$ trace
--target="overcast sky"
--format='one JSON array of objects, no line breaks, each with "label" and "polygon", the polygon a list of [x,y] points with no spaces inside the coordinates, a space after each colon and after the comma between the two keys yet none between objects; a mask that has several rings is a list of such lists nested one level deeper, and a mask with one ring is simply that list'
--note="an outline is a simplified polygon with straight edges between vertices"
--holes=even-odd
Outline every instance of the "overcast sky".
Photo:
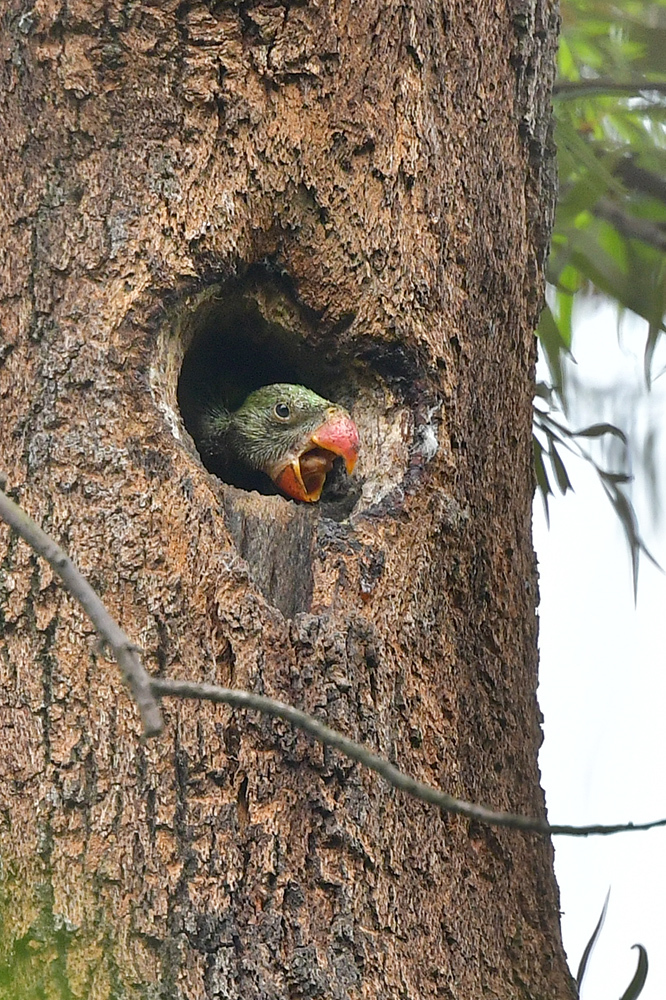
[{"label": "overcast sky", "polygon": [[[541,680],[538,697],[545,717],[545,740],[540,760],[550,820],[555,823],[608,823],[666,818],[666,670],[666,577],[641,559],[637,603],[634,607],[630,562],[621,527],[593,472],[583,463],[572,462],[569,467],[576,492],[551,503],[551,527],[547,529],[539,496],[535,504],[534,531],[540,569]],[[666,828],[585,840],[555,837],[556,871],[560,886],[564,942],[573,974],[598,918],[609,886],[611,890],[608,914],[583,984],[582,1000],[619,1000],[631,980],[639,955],[631,946],[638,942],[647,947],[650,969],[641,1000],[662,1000],[666,993]],[[636,324],[625,329],[619,344],[613,310],[604,307],[581,314],[573,350],[577,360],[576,379],[585,385],[606,390],[607,406],[615,407],[617,424],[655,430],[655,466],[660,473],[662,493],[666,496],[664,440],[659,436],[666,419],[666,376],[657,380],[649,397],[642,390],[642,355],[645,330]],[[638,469],[634,497],[644,535],[657,559],[666,567],[666,527]],[[579,428],[594,421],[583,395],[572,423]],[[614,419],[611,408],[602,419]]]}]

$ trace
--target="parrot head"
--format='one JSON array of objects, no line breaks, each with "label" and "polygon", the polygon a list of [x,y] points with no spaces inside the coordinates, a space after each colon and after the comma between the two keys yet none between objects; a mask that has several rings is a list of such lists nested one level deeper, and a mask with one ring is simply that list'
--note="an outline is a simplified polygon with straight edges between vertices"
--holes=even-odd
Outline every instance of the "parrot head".
[{"label": "parrot head", "polygon": [[229,440],[237,456],[248,465],[267,474],[282,493],[294,499],[310,502],[319,501],[326,478],[338,456],[343,458],[348,475],[353,471],[359,451],[359,435],[356,426],[348,412],[342,407],[325,399],[303,386],[283,383],[265,386],[251,393],[239,409],[230,415]]}]

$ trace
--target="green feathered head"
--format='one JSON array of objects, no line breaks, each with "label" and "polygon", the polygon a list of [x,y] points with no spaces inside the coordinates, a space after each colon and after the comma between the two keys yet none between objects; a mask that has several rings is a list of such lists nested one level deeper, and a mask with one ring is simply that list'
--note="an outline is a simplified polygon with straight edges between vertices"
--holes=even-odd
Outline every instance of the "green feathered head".
[{"label": "green feathered head", "polygon": [[230,415],[226,433],[227,444],[235,456],[251,467],[267,474],[284,493],[293,498],[308,501],[319,500],[326,477],[338,455],[344,459],[348,474],[352,471],[358,454],[359,438],[357,429],[348,412],[342,407],[323,398],[304,386],[280,383],[263,387],[251,393],[237,410]]},{"label": "green feathered head", "polygon": [[208,453],[229,464],[239,463],[249,469],[265,473],[283,493],[296,500],[319,500],[327,476],[338,456],[342,457],[350,474],[358,457],[359,439],[355,423],[345,409],[304,386],[282,382],[257,389],[232,413],[219,406],[208,408],[203,421],[203,442]]}]

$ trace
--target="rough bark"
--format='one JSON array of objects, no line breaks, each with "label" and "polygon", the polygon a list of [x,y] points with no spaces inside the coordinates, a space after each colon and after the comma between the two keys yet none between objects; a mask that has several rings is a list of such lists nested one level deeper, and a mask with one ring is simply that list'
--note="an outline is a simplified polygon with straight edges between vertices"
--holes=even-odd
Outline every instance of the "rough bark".
[{"label": "rough bark", "polygon": [[[302,706],[431,783],[501,809],[543,814],[536,757],[541,737],[536,699],[536,575],[530,535],[533,340],[553,198],[548,101],[557,18],[547,0],[510,4],[321,0],[302,3],[90,0],[7,0],[2,17],[0,299],[0,441],[12,494],[71,552],[157,673],[247,687]],[[328,998],[561,997],[572,995],[560,941],[551,847],[539,837],[478,827],[415,803],[283,725],[208,705],[167,704],[167,733],[147,746],[114,666],[99,658],[90,625],[42,564],[4,530],[0,532],[0,767],[2,876],[0,980],[20,997]],[[295,378],[351,405],[364,441],[357,479],[312,508],[219,482],[199,461],[187,416],[197,381],[213,372],[229,385],[248,373],[249,356],[262,379]]]}]

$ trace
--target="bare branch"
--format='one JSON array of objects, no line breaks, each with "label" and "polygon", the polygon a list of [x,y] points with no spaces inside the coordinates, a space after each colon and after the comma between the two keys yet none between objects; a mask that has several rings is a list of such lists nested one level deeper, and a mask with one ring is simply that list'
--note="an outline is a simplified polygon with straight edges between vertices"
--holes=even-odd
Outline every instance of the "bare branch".
[{"label": "bare branch", "polygon": [[627,213],[618,205],[607,198],[601,198],[593,209],[594,214],[610,223],[624,236],[629,239],[637,239],[651,246],[661,252],[666,252],[666,231],[660,226],[649,221]]},{"label": "bare branch", "polygon": [[553,97],[568,99],[590,96],[594,94],[609,92],[635,94],[642,96],[647,93],[666,94],[666,82],[657,82],[641,80],[622,82],[609,78],[600,77],[574,81],[560,81],[554,84],[552,91]]},{"label": "bare branch", "polygon": [[151,678],[141,663],[137,648],[112,617],[100,598],[64,551],[15,503],[0,488],[0,516],[34,551],[45,559],[61,579],[69,593],[78,601],[92,622],[99,634],[111,649],[140,711],[145,736],[158,735],[164,727],[160,709],[151,689]]},{"label": "bare branch", "polygon": [[444,811],[462,815],[488,825],[501,826],[540,833],[583,837],[649,829],[666,825],[666,818],[643,824],[592,825],[588,826],[550,825],[544,820],[503,812],[496,812],[485,807],[455,798],[442,791],[408,776],[385,759],[327,726],[312,716],[289,705],[267,697],[240,690],[228,689],[209,684],[159,678],[150,682],[155,695],[198,699],[227,704],[239,708],[250,709],[275,718],[280,718],[314,737],[320,743],[336,748],[347,756],[379,774],[391,785],[423,801],[439,807]]},{"label": "bare branch", "polygon": [[462,800],[408,776],[385,759],[327,726],[312,716],[289,705],[267,697],[240,690],[228,689],[209,684],[150,677],[140,661],[137,648],[112,617],[96,593],[64,551],[15,503],[3,491],[5,481],[0,473],[0,517],[38,554],[45,558],[62,580],[67,590],[83,607],[100,635],[112,650],[140,710],[146,736],[157,735],[164,727],[157,699],[166,696],[205,700],[257,711],[274,718],[280,718],[379,774],[392,786],[447,812],[462,815],[482,823],[544,834],[576,836],[605,835],[666,826],[666,819],[640,824],[593,825],[587,826],[551,825],[541,819],[491,810],[483,806]]},{"label": "bare branch", "polygon": [[633,157],[627,157],[620,160],[614,168],[614,172],[629,188],[652,196],[666,203],[666,179],[662,176],[640,167]]}]

